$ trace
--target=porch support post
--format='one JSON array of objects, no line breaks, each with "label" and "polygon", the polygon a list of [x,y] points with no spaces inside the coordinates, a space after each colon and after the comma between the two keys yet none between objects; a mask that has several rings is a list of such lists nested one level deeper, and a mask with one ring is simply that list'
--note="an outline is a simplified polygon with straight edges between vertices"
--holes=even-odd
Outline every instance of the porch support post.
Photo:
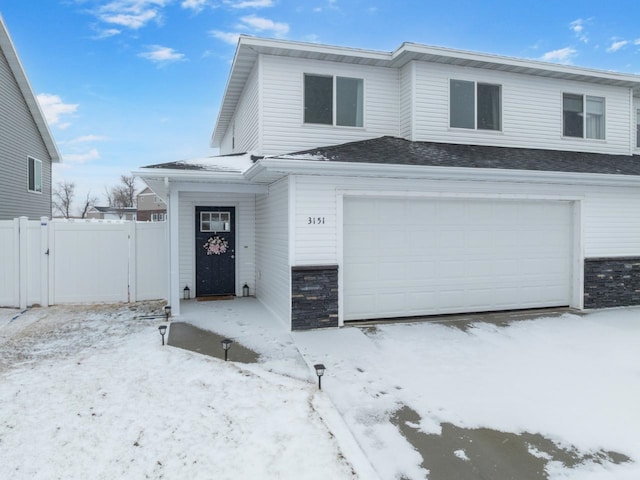
[{"label": "porch support post", "polygon": [[179,267],[179,191],[172,187],[169,190],[168,216],[169,228],[169,283],[168,302],[172,309],[172,315],[180,315],[180,299],[181,297]]}]

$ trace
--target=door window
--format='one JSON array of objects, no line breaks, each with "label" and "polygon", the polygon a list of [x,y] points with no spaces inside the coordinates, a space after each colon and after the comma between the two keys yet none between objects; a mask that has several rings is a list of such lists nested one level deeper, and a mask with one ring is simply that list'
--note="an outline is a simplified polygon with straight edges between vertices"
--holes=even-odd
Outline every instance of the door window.
[{"label": "door window", "polygon": [[200,232],[231,232],[230,217],[230,212],[200,212]]}]

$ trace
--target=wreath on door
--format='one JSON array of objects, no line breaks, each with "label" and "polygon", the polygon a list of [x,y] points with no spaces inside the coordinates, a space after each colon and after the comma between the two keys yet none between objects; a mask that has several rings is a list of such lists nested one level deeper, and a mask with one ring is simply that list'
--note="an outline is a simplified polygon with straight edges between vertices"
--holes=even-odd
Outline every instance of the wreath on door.
[{"label": "wreath on door", "polygon": [[228,242],[224,239],[219,236],[210,237],[207,241],[203,246],[205,249],[207,255],[220,255],[226,253],[228,246]]}]

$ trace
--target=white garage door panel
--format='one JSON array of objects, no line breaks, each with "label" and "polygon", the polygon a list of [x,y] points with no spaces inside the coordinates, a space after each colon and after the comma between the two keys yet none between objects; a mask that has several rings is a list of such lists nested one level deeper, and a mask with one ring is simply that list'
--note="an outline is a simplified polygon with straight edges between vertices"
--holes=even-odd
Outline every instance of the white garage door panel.
[{"label": "white garage door panel", "polygon": [[344,199],[344,320],[557,306],[570,304],[572,276],[572,206],[571,202],[464,199],[393,199],[364,197]]}]

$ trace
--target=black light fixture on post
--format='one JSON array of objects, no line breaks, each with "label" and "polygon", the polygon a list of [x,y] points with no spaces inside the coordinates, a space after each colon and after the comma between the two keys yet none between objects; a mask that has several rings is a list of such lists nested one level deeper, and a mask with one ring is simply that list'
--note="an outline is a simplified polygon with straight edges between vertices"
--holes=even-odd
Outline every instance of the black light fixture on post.
[{"label": "black light fixture on post", "polygon": [[248,297],[250,292],[250,289],[247,283],[246,282],[242,288],[242,296],[244,297]]},{"label": "black light fixture on post", "polygon": [[318,377],[318,387],[320,391],[321,389],[321,378],[324,374],[325,370],[325,366],[322,364],[315,364],[314,366],[316,373]]},{"label": "black light fixture on post", "polygon": [[227,338],[225,338],[225,339],[221,341],[223,347],[224,353],[224,360],[227,361],[228,359],[228,351],[233,341]]},{"label": "black light fixture on post", "polygon": [[161,334],[162,338],[162,344],[164,347],[165,343],[165,339],[164,341],[165,334],[167,330],[167,326],[166,325],[162,325],[158,327],[159,333]]},{"label": "black light fixture on post", "polygon": [[165,307],[164,305],[164,311],[166,320],[168,323],[170,316],[171,318],[171,307],[170,305],[166,305]]},{"label": "black light fixture on post", "polygon": [[185,300],[189,300],[191,297],[190,289],[187,284],[184,289],[183,292],[183,299]]}]

